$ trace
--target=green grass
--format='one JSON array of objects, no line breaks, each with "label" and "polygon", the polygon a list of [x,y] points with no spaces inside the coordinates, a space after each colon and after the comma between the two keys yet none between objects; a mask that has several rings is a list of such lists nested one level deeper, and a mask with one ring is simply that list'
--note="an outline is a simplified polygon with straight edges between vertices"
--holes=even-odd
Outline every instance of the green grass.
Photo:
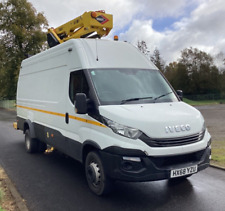
[{"label": "green grass", "polygon": [[208,100],[196,101],[190,100],[186,98],[183,99],[184,102],[189,104],[193,106],[209,105],[222,104],[220,103],[224,104],[225,102],[224,98],[223,100]]},{"label": "green grass", "polygon": [[3,195],[1,188],[0,191],[0,211],[4,211],[1,206],[2,199]]},{"label": "green grass", "polygon": [[211,164],[214,164],[221,167],[225,168],[225,140],[219,140],[217,141],[213,141],[212,144],[212,157]]},{"label": "green grass", "polygon": [[[212,155],[211,164],[221,167],[225,168],[225,140],[217,140],[212,142]],[[225,100],[210,100],[198,101],[194,101],[184,98],[184,102],[185,102],[193,106],[213,105],[220,104],[225,104]]]}]

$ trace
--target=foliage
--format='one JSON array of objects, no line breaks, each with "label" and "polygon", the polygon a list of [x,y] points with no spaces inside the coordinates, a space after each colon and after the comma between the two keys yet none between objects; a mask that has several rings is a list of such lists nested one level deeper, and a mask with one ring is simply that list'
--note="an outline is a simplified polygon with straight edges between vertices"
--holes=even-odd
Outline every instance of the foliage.
[{"label": "foliage", "polygon": [[[180,59],[176,61],[169,63],[166,67],[164,61],[161,56],[159,51],[156,47],[152,55],[151,53],[150,59],[165,76],[174,88],[176,90],[183,90],[184,95],[191,95],[202,94],[200,95],[209,94],[215,94],[220,95],[223,99],[225,95],[225,61],[224,54],[220,53],[214,58],[210,55],[205,52],[198,49],[190,47],[185,49],[181,51]],[[146,42],[142,40],[143,41],[138,41],[137,46],[140,51],[146,55],[150,55]],[[222,66],[218,67],[214,64],[214,59],[222,61]]]},{"label": "foliage", "polygon": [[156,47],[155,49],[152,56],[151,55],[151,60],[162,73],[164,72],[165,67],[165,63],[163,59],[162,59],[159,51]]},{"label": "foliage", "polygon": [[207,66],[211,66],[213,61],[213,58],[208,54],[195,48],[189,47],[191,48],[187,48],[182,51],[181,52],[181,57],[179,60],[179,62],[185,65],[188,70],[188,71],[190,74],[194,72],[195,71],[199,72],[201,70],[201,66],[203,65]]},{"label": "foliage", "polygon": [[165,75],[175,89],[182,89],[185,94],[197,94],[218,93],[223,93],[225,86],[223,80],[225,76],[221,77],[221,74],[218,69],[213,62],[213,58],[208,54],[195,48],[190,48],[188,49],[184,49],[181,53],[181,58],[176,62],[171,63],[167,66],[165,71]]},{"label": "foliage", "polygon": [[38,13],[32,5],[26,0],[7,0],[0,3],[0,97],[4,97],[9,99],[15,97],[17,81],[21,62],[24,59],[29,55],[33,55],[41,51],[46,48],[46,33],[43,31],[47,28],[48,24],[46,19],[42,13]]},{"label": "foliage", "polygon": [[151,56],[149,49],[148,51],[148,47],[145,41],[141,40],[143,41],[138,41],[137,46],[138,49],[144,54],[148,57],[150,58],[150,59],[162,73],[164,72],[165,68],[165,63],[163,59],[162,59],[159,51],[156,47],[155,49],[152,55]]},{"label": "foliage", "polygon": [[137,47],[143,54],[148,55],[149,52],[146,42],[142,40],[143,41],[138,41],[137,46]]}]

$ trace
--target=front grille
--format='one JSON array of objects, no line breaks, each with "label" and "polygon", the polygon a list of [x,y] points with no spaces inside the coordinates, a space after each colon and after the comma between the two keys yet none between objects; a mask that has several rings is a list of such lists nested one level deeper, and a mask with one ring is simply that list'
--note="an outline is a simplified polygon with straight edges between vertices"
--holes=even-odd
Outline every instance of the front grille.
[{"label": "front grille", "polygon": [[153,139],[149,137],[144,134],[143,133],[140,137],[141,140],[151,147],[170,147],[177,146],[186,145],[198,142],[202,140],[204,136],[205,132],[205,130],[204,130],[201,132],[193,135],[187,136],[182,137],[174,138]]},{"label": "front grille", "polygon": [[200,151],[188,154],[182,155],[171,156],[161,157],[151,157],[151,161],[159,168],[163,168],[172,166],[182,164],[188,163],[192,163],[201,161],[203,155],[205,151],[206,150],[202,150]]}]

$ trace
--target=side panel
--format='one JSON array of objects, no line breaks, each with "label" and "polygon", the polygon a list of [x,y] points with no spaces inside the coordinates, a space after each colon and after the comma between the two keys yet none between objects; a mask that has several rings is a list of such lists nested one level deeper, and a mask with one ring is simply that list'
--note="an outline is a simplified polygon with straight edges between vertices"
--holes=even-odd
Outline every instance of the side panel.
[{"label": "side panel", "polygon": [[[45,131],[45,127],[54,129],[56,131],[62,131],[66,125],[65,120],[65,98],[66,86],[65,82],[66,81],[68,67],[67,66],[67,56],[68,52],[63,53],[59,51],[52,54],[46,54],[45,52],[39,55],[32,57],[26,61],[23,62],[18,82],[17,93],[17,118],[20,120],[24,119],[30,121],[34,127],[36,138],[46,142],[47,132]],[[20,129],[23,129],[23,125],[19,124]],[[62,138],[62,146],[64,146],[63,142],[64,140]]]},{"label": "side panel", "polygon": [[65,127],[64,123],[65,113],[65,98],[68,94],[68,89],[67,89],[69,81],[68,69],[75,68],[81,69],[80,57],[78,56],[80,49],[79,42],[72,42],[67,42],[24,60],[21,67],[17,89],[17,115],[20,117],[31,120],[31,122],[35,122],[63,129]]},{"label": "side panel", "polygon": [[[75,70],[80,68],[81,63],[79,54],[77,51],[81,48],[72,45],[65,47],[61,45],[28,59],[23,62],[19,77],[17,93],[17,116],[20,129],[23,130],[24,126],[24,121],[29,120],[34,126],[35,133],[37,138],[55,147],[66,154],[81,161],[81,152],[83,140],[87,137],[79,134],[87,134],[88,128],[86,121],[93,119],[87,116],[82,118],[77,117],[73,106],[69,98],[69,87],[70,73],[71,69]],[[71,109],[68,112],[68,102]],[[68,51],[69,46],[72,50],[73,51]],[[76,123],[71,125],[71,122],[75,122]],[[85,128],[85,132],[81,131]]]}]

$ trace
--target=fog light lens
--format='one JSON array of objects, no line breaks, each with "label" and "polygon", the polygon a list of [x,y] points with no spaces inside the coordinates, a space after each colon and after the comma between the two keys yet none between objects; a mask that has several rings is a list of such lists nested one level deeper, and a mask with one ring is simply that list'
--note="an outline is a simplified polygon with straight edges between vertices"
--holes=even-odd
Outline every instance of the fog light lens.
[{"label": "fog light lens", "polygon": [[141,158],[139,157],[123,157],[123,160],[129,161],[140,162],[141,162]]},{"label": "fog light lens", "polygon": [[127,162],[123,162],[122,164],[122,168],[126,171],[131,171],[133,168],[133,166],[131,162],[125,161]]}]

